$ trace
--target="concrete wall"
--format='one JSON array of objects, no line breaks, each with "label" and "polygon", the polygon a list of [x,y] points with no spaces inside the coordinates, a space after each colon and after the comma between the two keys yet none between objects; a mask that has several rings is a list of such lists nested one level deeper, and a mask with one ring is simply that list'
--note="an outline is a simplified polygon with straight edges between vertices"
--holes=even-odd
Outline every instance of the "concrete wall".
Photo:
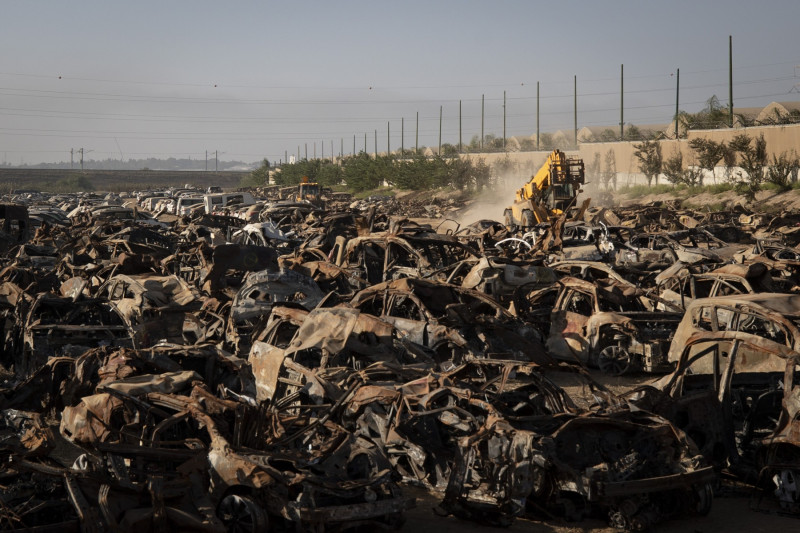
[{"label": "concrete wall", "polygon": [[[692,165],[694,161],[694,154],[688,144],[691,139],[700,137],[727,143],[735,136],[744,133],[753,138],[763,134],[766,141],[769,156],[794,152],[800,156],[800,123],[791,125],[769,126],[712,130],[692,130],[688,132],[688,138],[677,140],[672,139],[659,141],[662,148],[662,154],[665,159],[671,157],[679,150],[683,155],[684,165]],[[634,154],[634,142],[605,142],[603,143],[580,143],[577,151],[566,151],[567,155],[581,157],[587,165],[591,164],[596,154],[600,154],[601,168],[605,168],[605,158],[608,151],[613,151],[618,175],[618,185],[646,183],[646,179],[639,171],[639,163]],[[536,171],[544,162],[549,152],[519,152],[472,154],[466,154],[461,157],[473,159],[483,158],[486,163],[490,165],[506,160],[516,166],[520,174],[530,174]]]}]

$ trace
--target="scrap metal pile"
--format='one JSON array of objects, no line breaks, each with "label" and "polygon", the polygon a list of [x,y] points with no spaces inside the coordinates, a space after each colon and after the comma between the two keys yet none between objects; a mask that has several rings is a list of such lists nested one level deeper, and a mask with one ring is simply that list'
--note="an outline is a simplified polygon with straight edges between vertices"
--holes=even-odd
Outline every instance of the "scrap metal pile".
[{"label": "scrap metal pile", "polygon": [[[2,207],[0,399],[0,528],[6,530],[65,531],[306,531],[399,528],[413,501],[403,491],[411,483],[440,493],[439,512],[486,524],[507,525],[520,516],[572,521],[597,515],[622,530],[643,530],[663,520],[707,513],[723,476],[753,485],[758,507],[800,513],[800,245],[799,217],[790,213],[773,216],[740,211],[702,214],[665,205],[582,211],[582,218],[517,229],[488,219],[463,227],[450,220],[435,228],[409,220],[442,208],[343,198],[325,208],[308,203],[278,201],[227,209],[225,214],[147,215],[140,206],[147,198],[83,195],[16,197]],[[601,375],[633,374],[662,379],[616,394],[594,380]]]}]

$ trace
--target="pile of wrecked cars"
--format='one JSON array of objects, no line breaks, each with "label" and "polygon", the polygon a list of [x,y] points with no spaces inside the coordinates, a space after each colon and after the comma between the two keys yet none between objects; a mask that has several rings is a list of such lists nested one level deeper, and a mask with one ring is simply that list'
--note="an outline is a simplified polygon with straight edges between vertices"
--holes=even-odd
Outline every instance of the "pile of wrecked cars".
[{"label": "pile of wrecked cars", "polygon": [[[725,477],[751,485],[760,505],[800,515],[800,371],[800,254],[781,222],[742,212],[710,217],[662,206],[610,210],[582,209],[580,220],[560,219],[523,230],[486,219],[464,227],[451,221],[438,227],[406,217],[454,212],[454,204],[424,206],[385,199],[307,203],[260,197],[220,214],[168,208],[180,198],[197,198],[195,190],[119,195],[33,195],[7,198],[0,276],[1,347],[0,352],[0,529],[15,531],[321,531],[398,529],[415,501],[407,487],[424,487],[438,495],[437,512],[484,524],[507,526],[520,516],[559,521],[596,517],[621,530],[642,531],[664,520],[708,513]],[[621,376],[635,383],[622,392],[605,386]]]}]

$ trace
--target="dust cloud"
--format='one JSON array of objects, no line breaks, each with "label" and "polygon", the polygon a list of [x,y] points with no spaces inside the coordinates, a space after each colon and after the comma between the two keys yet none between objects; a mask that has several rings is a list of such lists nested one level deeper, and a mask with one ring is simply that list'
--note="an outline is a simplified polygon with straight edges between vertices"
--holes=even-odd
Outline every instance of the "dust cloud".
[{"label": "dust cloud", "polygon": [[[514,202],[516,191],[524,185],[530,179],[530,175],[524,177],[516,173],[509,173],[496,178],[493,187],[483,192],[481,196],[461,211],[455,220],[463,227],[483,219],[487,219],[504,222],[504,210]],[[586,198],[592,198],[591,206],[611,207],[615,204],[612,192],[601,189],[596,183],[590,183],[583,187],[583,192],[578,195],[575,205],[579,206]]]},{"label": "dust cloud", "polygon": [[515,192],[526,183],[529,177],[522,177],[517,173],[507,173],[496,178],[492,187],[482,192],[480,196],[460,212],[456,220],[462,227],[484,219],[488,219],[503,222],[504,218],[504,210],[510,206],[514,201]]}]

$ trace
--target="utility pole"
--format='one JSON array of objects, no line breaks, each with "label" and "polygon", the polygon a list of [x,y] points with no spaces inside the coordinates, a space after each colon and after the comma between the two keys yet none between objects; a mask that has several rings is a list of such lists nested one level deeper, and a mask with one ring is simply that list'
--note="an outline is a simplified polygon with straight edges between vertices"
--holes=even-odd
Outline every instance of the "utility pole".
[{"label": "utility pole", "polygon": [[79,149],[80,157],[80,166],[82,173],[84,169],[84,149],[82,148]]},{"label": "utility pole", "polygon": [[620,141],[624,141],[624,117],[623,113],[624,107],[624,64],[621,64],[620,87]]},{"label": "utility pole", "polygon": [[284,159],[287,163],[288,165],[288,150],[285,150],[285,154]]},{"label": "utility pole", "polygon": [[732,62],[732,36],[729,35],[729,127],[732,128],[733,126],[733,85]]},{"label": "utility pole", "polygon": [[219,171],[218,170],[218,150],[215,150],[215,172]]},{"label": "utility pole", "polygon": [[679,98],[680,76],[680,71],[678,67],[677,71],[676,92],[676,99],[675,122],[675,138],[677,141],[679,134],[679,128],[678,124],[679,116]]},{"label": "utility pole", "polygon": [[441,158],[442,131],[442,106],[440,105],[439,127],[439,137],[438,150],[438,154]]},{"label": "utility pole", "polygon": [[301,161],[300,160],[300,147],[298,144],[297,151],[297,162]]},{"label": "utility pole", "polygon": [[70,158],[71,162],[70,165],[70,169],[73,169],[74,163],[74,148],[71,148],[70,151]]},{"label": "utility pole", "polygon": [[538,152],[540,148],[540,119],[539,114],[540,106],[539,108],[540,100],[540,83],[541,82],[537,81],[537,88],[536,111],[536,148]]},{"label": "utility pole", "polygon": [[367,133],[365,133],[364,136],[364,153],[367,154]]},{"label": "utility pole", "polygon": [[353,140],[353,148],[352,155],[355,156],[356,150],[356,136],[354,133]]},{"label": "utility pole", "polygon": [[459,100],[459,153],[463,152],[462,151],[462,102],[463,101]]},{"label": "utility pole", "polygon": [[574,144],[577,149],[577,77],[575,74],[574,79]]},{"label": "utility pole", "polygon": [[506,91],[504,91],[503,94],[503,149],[505,152],[506,148]]},{"label": "utility pole", "polygon": [[484,116],[485,106],[485,94],[482,94],[481,115],[481,132],[480,145],[481,151],[483,151],[484,145],[484,122],[485,114]]}]

